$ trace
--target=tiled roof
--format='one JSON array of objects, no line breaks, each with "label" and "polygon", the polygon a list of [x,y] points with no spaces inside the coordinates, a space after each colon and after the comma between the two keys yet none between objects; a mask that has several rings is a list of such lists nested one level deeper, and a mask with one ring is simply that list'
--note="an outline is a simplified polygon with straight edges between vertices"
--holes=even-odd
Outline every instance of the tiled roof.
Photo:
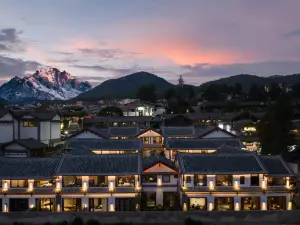
[{"label": "tiled roof", "polygon": [[13,110],[15,111],[11,111],[12,115],[16,118],[19,119],[26,115],[29,115],[39,120],[46,120],[44,121],[52,120],[58,113],[52,110],[39,111],[35,111],[19,110]]},{"label": "tiled roof", "polygon": [[267,171],[259,160],[257,154],[232,154],[228,153],[220,154],[194,154],[184,153],[178,152],[178,161],[180,172],[184,174],[250,174],[267,173]]},{"label": "tiled roof", "polygon": [[26,179],[33,178],[37,179],[42,178],[51,178],[55,176],[55,170],[59,163],[61,157],[43,158],[8,158],[0,157],[0,179]]},{"label": "tiled roof", "polygon": [[59,165],[56,171],[58,175],[118,175],[129,174],[133,175],[142,173],[141,158],[141,154],[102,154],[100,155],[82,155],[78,156],[74,155],[65,155],[63,156]]},{"label": "tiled roof", "polygon": [[177,170],[175,163],[171,160],[159,154],[152,154],[152,155],[144,159],[143,160],[143,166],[144,170],[146,170],[159,163],[161,163],[170,168],[174,170]]},{"label": "tiled roof", "polygon": [[27,138],[29,139],[24,139],[14,140],[3,145],[2,148],[9,148],[10,145],[16,143],[30,150],[42,149],[46,147],[47,147],[47,145],[33,138]]},{"label": "tiled roof", "polygon": [[194,137],[195,133],[195,130],[193,126],[180,127],[170,126],[163,126],[161,127],[161,131],[163,135],[163,136],[168,137]]},{"label": "tiled roof", "polygon": [[116,140],[96,139],[69,139],[66,148],[69,149],[75,149],[84,148],[92,150],[141,150],[142,148],[142,140],[138,139],[122,140]]},{"label": "tiled roof", "polygon": [[85,132],[90,132],[100,137],[105,139],[109,139],[108,130],[107,128],[101,129],[94,127],[89,127],[91,128],[86,128],[70,136],[69,135],[69,139],[70,139],[77,136],[78,135]]},{"label": "tiled roof", "polygon": [[165,145],[166,149],[179,150],[204,150],[217,149],[221,147],[221,146],[225,144],[232,147],[239,148],[243,147],[242,143],[237,139],[222,138],[216,139],[208,138],[210,139],[193,139],[188,138],[184,139],[165,139]]},{"label": "tiled roof", "polygon": [[231,137],[235,137],[235,135],[227,131],[216,126],[209,126],[205,128],[200,130],[200,129],[197,130],[196,135],[199,138],[203,137],[211,133],[212,132],[216,131],[217,132],[222,132],[227,134],[231,136]]},{"label": "tiled roof", "polygon": [[149,122],[151,121],[153,117],[149,116],[118,116],[116,117],[98,117],[88,118],[84,118],[84,123],[92,123],[109,122]]},{"label": "tiled roof", "polygon": [[286,176],[293,175],[293,173],[292,171],[284,161],[281,156],[259,156],[263,164],[267,170],[268,171],[268,175],[273,176]]},{"label": "tiled roof", "polygon": [[132,137],[136,136],[139,132],[139,128],[137,126],[135,127],[109,127],[108,134],[112,137],[126,137],[130,136]]}]

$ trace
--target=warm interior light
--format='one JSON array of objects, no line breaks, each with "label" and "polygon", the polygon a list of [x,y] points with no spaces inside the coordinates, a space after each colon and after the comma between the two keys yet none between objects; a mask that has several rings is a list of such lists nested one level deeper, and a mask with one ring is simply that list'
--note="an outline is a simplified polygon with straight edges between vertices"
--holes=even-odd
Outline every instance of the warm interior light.
[{"label": "warm interior light", "polygon": [[114,190],[114,185],[113,181],[110,181],[109,190],[111,192],[115,191]]},{"label": "warm interior light", "polygon": [[62,211],[61,210],[60,204],[57,204],[57,206],[56,211],[58,212]]},{"label": "warm interior light", "polygon": [[292,203],[293,202],[289,201],[288,206],[288,210],[292,210]]},{"label": "warm interior light", "polygon": [[214,185],[212,180],[210,180],[209,185],[209,190],[214,190]]},{"label": "warm interior light", "polygon": [[30,208],[33,209],[34,207],[33,203],[32,205],[31,203]]},{"label": "warm interior light", "polygon": [[209,211],[212,211],[213,209],[213,205],[211,201],[209,204]]},{"label": "warm interior light", "polygon": [[183,211],[188,211],[187,204],[185,202],[183,205]]},{"label": "warm interior light", "polygon": [[290,183],[290,178],[288,176],[286,179],[286,188],[289,189],[291,188]]},{"label": "warm interior light", "polygon": [[237,180],[235,180],[235,182],[234,186],[235,190],[239,190],[240,188],[239,184]]},{"label": "warm interior light", "polygon": [[235,204],[235,210],[238,211],[240,210],[239,205],[239,203],[237,201]]},{"label": "warm interior light", "polygon": [[56,187],[55,191],[58,192],[62,191],[61,190],[61,186],[60,181],[56,181]]},{"label": "warm interior light", "polygon": [[267,189],[265,179],[263,178],[262,182],[261,187],[263,190]]},{"label": "warm interior light", "polygon": [[8,186],[7,181],[5,181],[3,187],[3,189],[2,189],[5,193],[8,189]]},{"label": "warm interior light", "polygon": [[114,208],[114,206],[112,202],[110,205],[110,210],[111,212],[115,211]]},{"label": "warm interior light", "polygon": [[266,202],[264,200],[262,203],[262,207],[261,208],[262,210],[266,210],[267,209],[266,204]]},{"label": "warm interior light", "polygon": [[160,177],[157,179],[157,186],[162,186],[162,181]]},{"label": "warm interior light", "polygon": [[33,191],[33,182],[30,182],[29,184],[28,191],[31,192]]},{"label": "warm interior light", "polygon": [[5,202],[4,207],[4,212],[8,212],[7,202],[6,204]]},{"label": "warm interior light", "polygon": [[87,191],[88,187],[87,186],[87,182],[83,182],[82,190],[85,192]]}]

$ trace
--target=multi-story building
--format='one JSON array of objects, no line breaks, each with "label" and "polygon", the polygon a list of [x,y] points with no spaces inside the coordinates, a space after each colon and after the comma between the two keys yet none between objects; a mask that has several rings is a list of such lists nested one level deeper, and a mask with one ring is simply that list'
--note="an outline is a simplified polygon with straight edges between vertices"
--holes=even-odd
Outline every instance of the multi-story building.
[{"label": "multi-story building", "polygon": [[141,178],[142,170],[142,166],[140,154],[115,154],[103,155],[63,155],[62,157],[42,158],[0,158],[0,178],[2,181],[1,211],[4,212],[11,212],[32,210],[53,212],[98,211],[118,211],[139,210],[140,204]]},{"label": "multi-story building", "polygon": [[212,154],[194,154],[178,152],[179,178],[179,185],[181,186],[182,204],[184,210],[274,210],[288,210],[292,209],[292,192],[295,188],[291,184],[291,180],[294,176],[294,174],[280,156],[260,156],[255,153],[243,152]]}]

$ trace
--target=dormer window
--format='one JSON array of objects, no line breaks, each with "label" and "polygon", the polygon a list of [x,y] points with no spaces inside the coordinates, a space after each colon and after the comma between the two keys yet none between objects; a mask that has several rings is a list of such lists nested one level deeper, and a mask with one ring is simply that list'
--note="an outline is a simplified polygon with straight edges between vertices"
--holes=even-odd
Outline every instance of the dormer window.
[{"label": "dormer window", "polygon": [[37,123],[33,121],[24,121],[23,123],[23,127],[37,127]]}]

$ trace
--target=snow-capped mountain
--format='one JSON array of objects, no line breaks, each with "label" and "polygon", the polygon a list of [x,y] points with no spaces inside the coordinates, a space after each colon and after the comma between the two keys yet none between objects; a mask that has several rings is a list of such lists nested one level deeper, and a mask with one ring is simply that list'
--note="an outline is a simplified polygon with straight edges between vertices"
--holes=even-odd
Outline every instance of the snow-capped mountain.
[{"label": "snow-capped mountain", "polygon": [[16,76],[6,83],[0,87],[0,96],[10,102],[19,102],[26,101],[30,98],[30,101],[47,100],[67,100],[75,97],[80,94],[89,90],[92,88],[89,82],[81,82],[75,78],[65,71],[62,72],[55,68],[45,68],[37,71],[32,75],[22,78]]}]

